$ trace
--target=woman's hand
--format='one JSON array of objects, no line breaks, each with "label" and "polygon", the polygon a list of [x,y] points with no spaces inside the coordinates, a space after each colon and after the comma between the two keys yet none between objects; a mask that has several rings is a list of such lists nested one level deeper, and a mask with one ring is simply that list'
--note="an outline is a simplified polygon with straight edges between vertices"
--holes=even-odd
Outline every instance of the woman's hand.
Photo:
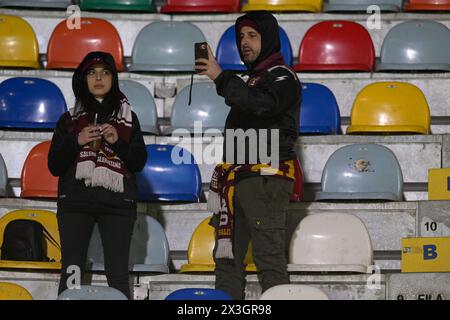
[{"label": "woman's hand", "polygon": [[82,129],[78,135],[78,139],[77,141],[80,146],[83,146],[87,144],[100,138],[101,138],[101,136],[100,131],[98,126],[87,126]]},{"label": "woman's hand", "polygon": [[101,125],[100,126],[100,133],[109,144],[113,144],[119,139],[117,131],[115,127],[108,123],[106,123]]}]

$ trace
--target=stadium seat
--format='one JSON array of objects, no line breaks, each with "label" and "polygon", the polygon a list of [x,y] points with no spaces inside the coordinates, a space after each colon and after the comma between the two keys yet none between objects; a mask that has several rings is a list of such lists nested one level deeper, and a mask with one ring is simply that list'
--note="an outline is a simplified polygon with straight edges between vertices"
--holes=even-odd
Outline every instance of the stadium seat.
[{"label": "stadium seat", "polygon": [[[169,245],[164,230],[158,221],[151,217],[143,214],[138,214],[131,240],[130,252],[129,271],[136,272],[169,273],[168,265],[169,257]],[[102,243],[98,225],[95,225],[88,250],[87,259],[87,270],[98,271],[104,271],[104,260]]]},{"label": "stadium seat", "polygon": [[7,196],[8,192],[7,188],[8,182],[8,177],[7,168],[3,158],[1,154],[0,155],[0,196]]},{"label": "stadium seat", "polygon": [[127,97],[132,109],[136,114],[139,120],[142,132],[147,133],[152,133],[158,135],[160,131],[157,122],[157,114],[156,105],[154,99],[152,95],[146,87],[140,83],[132,80],[119,80],[119,86],[121,91]]},{"label": "stadium seat", "polygon": [[377,82],[368,85],[361,90],[356,97],[352,107],[350,119],[350,125],[347,129],[347,134],[374,133],[405,133],[427,134],[431,133],[430,121],[430,110],[426,99],[422,91],[413,84],[401,82]]},{"label": "stadium seat", "polygon": [[436,21],[428,20],[410,20],[396,25],[391,28],[385,37],[382,44],[380,55],[380,62],[376,68],[379,71],[401,71],[405,70],[412,71],[418,70],[439,71],[450,71],[450,30],[443,24]]},{"label": "stadium seat", "polygon": [[31,26],[23,19],[17,16],[5,15],[0,15],[0,67],[29,68],[33,68],[37,69],[40,67],[39,62],[39,47],[37,38]]},{"label": "stadium seat", "polygon": [[153,0],[80,0],[80,6],[81,10],[85,10],[122,11],[135,11],[156,12],[156,8],[155,4]]},{"label": "stadium seat", "polygon": [[150,24],[143,28],[139,33],[134,43],[132,51],[132,63],[130,67],[130,71],[194,71],[194,43],[199,42],[206,42],[205,37],[200,29],[192,23],[186,22],[162,21],[158,21]]},{"label": "stadium seat", "polygon": [[61,270],[61,253],[59,232],[56,215],[54,212],[43,210],[34,210],[28,209],[26,210],[15,210],[6,214],[0,218],[0,249],[3,243],[4,231],[8,223],[14,220],[24,219],[27,220],[33,220],[38,222],[43,225],[50,235],[55,239],[56,243],[52,240],[46,237],[46,245],[47,255],[51,262],[29,261],[0,260],[0,269],[38,269]]},{"label": "stadium seat", "polygon": [[318,288],[310,286],[305,285],[291,284],[286,284],[282,285],[278,285],[270,288],[261,294],[259,300],[329,300],[327,296],[323,291]]},{"label": "stadium seat", "polygon": [[329,158],[326,163],[322,173],[322,191],[317,194],[316,200],[352,200],[356,199],[361,200],[382,200],[403,201],[403,177],[401,169],[397,159],[393,152],[389,149],[383,146],[375,144],[355,144],[342,147],[335,151]]},{"label": "stadium seat", "polygon": [[199,169],[193,157],[187,150],[177,146],[167,145],[150,144],[146,146],[148,157],[147,162],[143,170],[137,174],[137,181],[139,197],[139,201],[188,201],[198,202],[200,198],[202,183]]},{"label": "stadium seat", "polygon": [[28,290],[18,284],[5,282],[0,282],[0,300],[33,300],[32,296]]},{"label": "stadium seat", "polygon": [[403,0],[324,0],[323,12],[342,12],[346,11],[351,12],[362,12],[366,13],[369,6],[376,5],[383,12],[398,12],[402,11],[402,6]]},{"label": "stadium seat", "polygon": [[449,11],[450,9],[450,0],[410,0],[406,2],[404,7],[404,11]]},{"label": "stadium seat", "polygon": [[302,168],[299,160],[294,160],[293,162],[294,168],[294,172],[295,182],[294,182],[292,194],[290,196],[290,202],[297,202],[303,200],[304,194],[304,177]]},{"label": "stadium seat", "polygon": [[173,291],[163,300],[233,300],[233,298],[223,291],[218,289],[202,288],[184,288]]},{"label": "stadium seat", "polygon": [[2,103],[2,108],[0,108],[0,127],[6,128],[23,129],[54,129],[59,118],[67,109],[66,103],[63,95],[60,89],[52,82],[44,79],[15,77],[7,79],[0,83],[0,100]]},{"label": "stadium seat", "polygon": [[[93,18],[81,18],[81,24],[80,29],[69,29],[65,20],[61,21],[55,28],[48,42],[47,55],[47,69],[76,69],[84,57],[91,51],[102,51],[110,53],[114,58],[117,70],[122,72],[123,68],[123,49],[122,42],[118,33],[114,26],[109,22],[103,19]],[[67,48],[76,48],[76,50],[67,50]]]},{"label": "stadium seat", "polygon": [[319,22],[308,29],[301,42],[299,49],[298,57],[299,63],[294,66],[294,70],[299,72],[308,71],[364,71],[371,72],[374,66],[375,56],[374,47],[370,36],[368,32],[362,25],[352,21],[346,21],[333,20]]},{"label": "stadium seat", "polygon": [[160,12],[163,13],[194,13],[198,12],[207,13],[235,13],[240,12],[240,0],[167,0],[167,3],[161,7]]},{"label": "stadium seat", "polygon": [[339,108],[335,97],[332,91],[327,87],[318,83],[302,83],[302,98],[300,112],[300,119],[299,134],[341,134],[340,113]]},{"label": "stadium seat", "polygon": [[225,99],[217,94],[214,82],[201,82],[199,83],[193,83],[192,90],[191,105],[188,106],[190,86],[184,87],[177,95],[172,108],[171,121],[171,130],[181,129],[185,129],[194,134],[194,121],[201,121],[201,125],[204,131],[210,129],[216,129],[223,133],[225,121],[230,110],[229,106],[225,104]]},{"label": "stadium seat", "polygon": [[293,233],[289,247],[289,258],[288,271],[293,272],[345,272],[368,273],[368,267],[372,265],[373,261],[373,254],[370,236],[364,224],[358,217],[345,213],[331,212],[329,213],[322,213],[312,214],[303,218]]},{"label": "stadium seat", "polygon": [[295,11],[316,12],[320,12],[322,9],[322,0],[275,0],[277,1],[269,0],[248,0],[248,3],[242,7],[242,12],[245,12],[258,10],[275,11],[275,12],[282,11]]},{"label": "stadium seat", "polygon": [[[233,25],[226,30],[220,38],[216,53],[216,59],[223,69],[230,70],[234,70],[238,71],[247,69],[240,57],[239,54],[236,42],[236,37],[235,26]],[[292,66],[292,62],[293,56],[291,44],[287,35],[285,31],[280,26],[279,31],[281,52],[285,62],[287,65]]]},{"label": "stadium seat", "polygon": [[72,4],[72,0],[15,0],[0,0],[0,7],[23,7],[42,8],[65,9]]},{"label": "stadium seat", "polygon": [[[195,230],[191,238],[188,249],[188,263],[181,266],[180,271],[181,273],[200,272],[214,272],[215,264],[213,257],[213,252],[215,244],[214,228],[209,223],[211,218],[209,216],[199,224]],[[244,262],[246,266],[246,271],[251,272],[256,272],[256,267],[253,261],[251,246],[251,243]]]},{"label": "stadium seat", "polygon": [[428,200],[450,200],[450,168],[430,168],[428,171]]},{"label": "stadium seat", "polygon": [[57,199],[58,183],[58,177],[53,176],[48,169],[48,155],[51,143],[51,141],[46,141],[41,143],[40,143],[33,147],[28,154],[23,166],[21,176],[21,197],[24,198],[40,197]]},{"label": "stadium seat", "polygon": [[58,297],[57,300],[128,300],[124,294],[118,290],[114,288],[105,286],[101,286],[81,285],[79,289],[76,288],[64,290]]}]

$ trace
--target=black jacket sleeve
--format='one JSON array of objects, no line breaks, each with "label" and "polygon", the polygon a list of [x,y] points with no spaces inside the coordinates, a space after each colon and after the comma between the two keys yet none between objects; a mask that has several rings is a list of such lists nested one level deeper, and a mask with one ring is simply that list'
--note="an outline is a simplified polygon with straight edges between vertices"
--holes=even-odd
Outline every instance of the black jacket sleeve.
[{"label": "black jacket sleeve", "polygon": [[60,118],[57,123],[52,139],[48,157],[48,167],[52,175],[57,176],[62,176],[70,167],[73,164],[81,149],[78,143],[76,133],[73,129],[71,130],[68,128],[73,128],[73,124],[71,124],[71,117],[69,112],[65,112]]},{"label": "black jacket sleeve", "polygon": [[132,131],[130,141],[131,142],[127,143],[119,137],[119,138],[115,143],[110,146],[117,154],[119,158],[123,161],[128,170],[132,172],[137,172],[141,171],[144,167],[147,160],[147,153],[142,133],[140,128],[140,124],[136,114],[132,111]]},{"label": "black jacket sleeve", "polygon": [[243,80],[233,73],[229,71],[223,71],[215,80],[217,90],[218,94],[224,97],[226,104],[232,108],[236,108],[241,112],[252,114],[258,117],[267,118],[275,116],[281,113],[287,108],[291,107],[299,98],[300,88],[300,84],[293,72],[283,67],[278,67],[262,74],[258,84],[253,87],[248,85]]}]

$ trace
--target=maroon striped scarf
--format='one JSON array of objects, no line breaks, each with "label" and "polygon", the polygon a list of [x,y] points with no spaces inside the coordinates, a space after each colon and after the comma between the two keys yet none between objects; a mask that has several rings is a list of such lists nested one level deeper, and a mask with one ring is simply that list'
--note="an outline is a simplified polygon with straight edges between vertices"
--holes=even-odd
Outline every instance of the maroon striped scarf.
[{"label": "maroon striped scarf", "polygon": [[[103,138],[99,151],[95,151],[87,144],[81,149],[76,160],[76,171],[75,178],[78,180],[84,180],[86,186],[91,187],[100,186],[115,192],[124,192],[124,188],[123,177],[128,175],[129,173],[123,162],[112,149]],[[119,138],[128,143],[130,141],[132,125],[132,118],[131,107],[125,98],[121,102],[121,107],[119,112],[110,116],[109,123],[115,127],[118,133]],[[75,129],[77,134],[90,123],[90,119],[86,111],[81,111],[72,115],[72,121],[74,121]]]}]

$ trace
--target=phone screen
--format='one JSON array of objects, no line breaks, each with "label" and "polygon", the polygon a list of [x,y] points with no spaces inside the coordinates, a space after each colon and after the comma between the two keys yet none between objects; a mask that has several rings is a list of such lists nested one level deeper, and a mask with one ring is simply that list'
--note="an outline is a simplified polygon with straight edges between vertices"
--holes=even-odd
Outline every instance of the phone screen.
[{"label": "phone screen", "polygon": [[[202,58],[207,59],[209,58],[208,53],[207,47],[207,43],[205,42],[201,42],[199,43],[195,43],[195,60],[200,59]],[[195,69],[196,73],[202,72],[201,71],[201,70]]]}]

